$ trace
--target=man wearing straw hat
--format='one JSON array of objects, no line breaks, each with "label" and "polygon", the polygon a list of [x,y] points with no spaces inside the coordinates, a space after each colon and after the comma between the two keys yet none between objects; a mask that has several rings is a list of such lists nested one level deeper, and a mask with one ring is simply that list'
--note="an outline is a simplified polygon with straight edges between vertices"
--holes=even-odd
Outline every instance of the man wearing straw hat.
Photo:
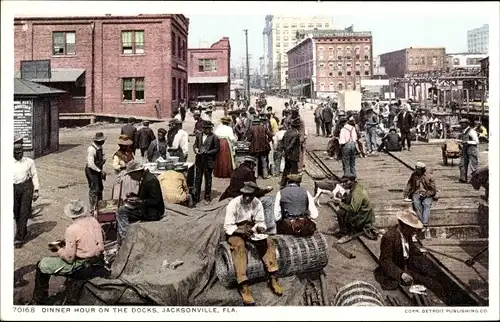
[{"label": "man wearing straw hat", "polygon": [[73,200],[64,207],[64,214],[74,221],[65,231],[64,240],[60,240],[50,243],[49,247],[51,251],[57,254],[57,256],[47,257],[42,258],[36,265],[35,286],[33,296],[33,300],[34,304],[42,304],[48,297],[49,282],[52,275],[63,276],[69,276],[81,269],[84,269],[89,266],[103,264],[104,241],[101,227],[97,220],[90,214],[88,209],[81,200]]},{"label": "man wearing straw hat", "polygon": [[103,148],[106,138],[102,132],[97,132],[93,138],[93,142],[87,150],[87,163],[85,168],[85,172],[89,187],[89,200],[91,209],[95,209],[99,201],[103,199],[103,181],[106,180],[106,173],[103,169],[106,160]]},{"label": "man wearing straw hat", "polygon": [[39,196],[39,180],[34,160],[24,156],[23,137],[17,133],[14,137],[14,145],[13,154],[14,158],[13,173],[14,216],[16,224],[16,230],[14,246],[19,249],[27,236],[27,226],[28,220],[32,213],[32,202],[37,200]]},{"label": "man wearing straw hat", "polygon": [[230,201],[226,208],[226,215],[224,224],[224,228],[231,251],[239,290],[245,305],[254,305],[255,303],[252,293],[248,285],[248,279],[246,274],[247,268],[247,252],[246,243],[252,243],[256,248],[263,261],[266,270],[270,276],[269,285],[272,292],[279,296],[284,294],[277,280],[278,268],[275,246],[265,233],[267,228],[265,223],[264,210],[261,201],[257,198],[255,198],[255,194],[259,188],[254,182],[246,182],[244,186],[241,190],[242,195],[237,197]]},{"label": "man wearing straw hat", "polygon": [[[479,140],[478,135],[474,128],[470,127],[470,121],[465,118],[459,121],[462,131],[461,142],[462,146],[461,151],[461,155],[459,167],[460,171],[460,177],[459,182],[464,183],[468,183],[468,176],[469,172],[471,175],[477,170],[478,166],[478,148]],[[468,172],[470,166],[472,171]]]},{"label": "man wearing straw hat", "polygon": [[139,162],[133,160],[127,164],[125,175],[129,175],[134,180],[140,182],[139,190],[137,194],[133,193],[128,194],[124,205],[119,208],[117,212],[116,217],[118,232],[118,244],[121,245],[126,236],[131,223],[139,221],[159,221],[163,216],[165,211],[165,207],[161,187],[159,181],[156,176],[152,174]]},{"label": "man wearing straw hat", "polygon": [[415,234],[424,227],[414,211],[409,208],[397,213],[398,224],[391,228],[383,235],[380,246],[380,256],[379,260],[380,266],[375,272],[375,276],[381,285],[383,289],[389,290],[398,288],[398,284],[407,285],[411,285],[415,283],[423,284],[433,291],[439,296],[443,296],[446,291],[433,277],[433,273],[429,269],[430,265],[426,265],[425,260],[426,250],[418,246]]}]

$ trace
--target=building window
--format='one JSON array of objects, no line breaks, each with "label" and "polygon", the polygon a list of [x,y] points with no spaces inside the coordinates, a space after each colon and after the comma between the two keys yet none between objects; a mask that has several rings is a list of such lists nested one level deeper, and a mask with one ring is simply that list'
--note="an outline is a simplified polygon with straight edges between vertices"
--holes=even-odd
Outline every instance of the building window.
[{"label": "building window", "polygon": [[331,82],[329,84],[329,88],[332,92],[334,89],[334,84],[335,83]]},{"label": "building window", "polygon": [[69,32],[53,32],[53,55],[76,55],[76,35],[74,31]]},{"label": "building window", "polygon": [[292,24],[291,27],[292,28],[297,28],[297,25],[296,24]]},{"label": "building window", "polygon": [[352,66],[351,62],[347,62],[346,65],[347,67],[351,67]]},{"label": "building window", "polygon": [[425,57],[421,57],[420,60],[421,65],[425,65]]},{"label": "building window", "polygon": [[305,23],[301,23],[300,26],[301,28],[305,28],[306,26],[306,24]]},{"label": "building window", "polygon": [[357,75],[355,76],[360,76],[360,71],[358,70],[356,70],[355,74]]},{"label": "building window", "polygon": [[351,76],[352,72],[351,74],[351,71],[347,71],[347,76]]},{"label": "building window", "polygon": [[284,41],[288,41],[288,36],[284,36],[284,40],[283,38]]},{"label": "building window", "polygon": [[338,83],[337,88],[339,89],[337,90],[342,90],[343,88],[343,84],[342,83]]},{"label": "building window", "polygon": [[342,77],[343,75],[342,71],[339,71],[338,73],[338,77]]},{"label": "building window", "polygon": [[177,96],[177,79],[174,77],[172,77],[172,86],[171,84],[172,88],[172,100],[175,101]]},{"label": "building window", "polygon": [[359,60],[360,58],[360,54],[356,54],[355,57],[355,59]]},{"label": "building window", "polygon": [[313,23],[309,23],[308,26],[308,28],[313,28],[314,26],[314,24]]},{"label": "building window", "polygon": [[199,68],[199,72],[216,72],[217,70],[217,60],[215,59],[199,59],[199,64],[198,62]]},{"label": "building window", "polygon": [[329,28],[329,24],[327,23],[325,23],[324,26],[325,28]]},{"label": "building window", "polygon": [[343,58],[340,54],[338,57],[338,60],[342,60]]},{"label": "building window", "polygon": [[284,28],[288,28],[289,27],[288,24],[284,24],[283,27]]},{"label": "building window", "polygon": [[177,56],[178,58],[182,58],[182,44],[180,36],[177,36],[177,40],[178,46]]},{"label": "building window", "polygon": [[122,54],[144,54],[144,31],[122,31]]},{"label": "building window", "polygon": [[460,62],[459,58],[454,58],[453,61],[453,65],[459,65],[460,63]]},{"label": "building window", "polygon": [[414,60],[413,57],[410,57],[409,62],[410,65],[413,65],[414,64]]},{"label": "building window", "polygon": [[364,55],[364,60],[367,61],[369,60],[369,56],[368,55]]},{"label": "building window", "polygon": [[184,47],[183,54],[183,60],[186,61],[187,61],[187,48],[186,41],[183,41],[183,49]]},{"label": "building window", "polygon": [[280,37],[278,34],[276,37],[276,41],[280,41]]},{"label": "building window", "polygon": [[434,56],[432,59],[432,66],[437,66],[437,57]]},{"label": "building window", "polygon": [[369,51],[370,49],[370,47],[369,46],[365,46],[364,49],[364,51]]},{"label": "building window", "polygon": [[364,74],[365,76],[369,76],[370,74],[370,72],[369,71],[365,71]]},{"label": "building window", "polygon": [[280,24],[278,22],[275,26],[277,27],[275,28],[279,28],[280,26]]},{"label": "building window", "polygon": [[145,93],[144,78],[123,78],[122,81],[123,88],[122,93],[122,100],[126,102],[137,102],[144,101],[145,97]]},{"label": "building window", "polygon": [[324,91],[325,89],[325,83],[320,83],[320,91]]},{"label": "building window", "polygon": [[317,23],[316,26],[318,28],[322,28],[322,24],[321,23]]}]

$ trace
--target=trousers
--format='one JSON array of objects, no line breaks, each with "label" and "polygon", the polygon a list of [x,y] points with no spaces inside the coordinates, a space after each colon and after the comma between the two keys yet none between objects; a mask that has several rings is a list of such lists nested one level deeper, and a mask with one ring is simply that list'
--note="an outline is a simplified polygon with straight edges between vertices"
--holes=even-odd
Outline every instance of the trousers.
[{"label": "trousers", "polygon": [[142,209],[133,209],[123,206],[121,206],[118,210],[116,214],[116,218],[118,238],[118,244],[120,245],[126,237],[130,224],[138,221],[142,219]]},{"label": "trousers", "polygon": [[263,206],[265,219],[265,223],[267,228],[266,234],[276,234],[276,224],[274,214],[274,198],[270,196],[264,196],[260,198],[259,199]]},{"label": "trousers", "polygon": [[89,203],[92,210],[97,206],[98,201],[103,200],[103,184],[102,173],[96,171],[91,169],[86,165],[85,172],[88,183],[89,189]]},{"label": "trousers", "polygon": [[32,211],[32,205],[34,189],[33,183],[31,179],[29,179],[22,183],[13,185],[14,207],[14,217],[16,224],[16,228],[15,241],[21,241],[25,239],[27,234],[27,228],[28,220],[31,215]]},{"label": "trousers", "polygon": [[294,161],[289,159],[285,157],[285,164],[284,169],[282,174],[281,185],[283,187],[285,186],[287,178],[286,180],[286,177],[290,174],[297,174],[299,169],[299,163],[298,161]]},{"label": "trousers", "polygon": [[255,168],[255,175],[257,179],[259,175],[259,164],[262,171],[262,177],[267,177],[269,168],[268,162],[268,158],[269,152],[262,152],[258,153],[253,153],[252,156],[256,158],[258,163]]},{"label": "trousers", "polygon": [[230,246],[231,254],[233,259],[237,283],[242,284],[248,280],[246,273],[248,260],[247,257],[248,252],[246,248],[246,242],[254,244],[261,258],[268,273],[274,273],[278,271],[278,265],[276,257],[276,248],[273,241],[269,239],[254,241],[237,235],[228,236],[227,240]]},{"label": "trousers", "polygon": [[[473,145],[465,145],[461,152],[461,156],[459,165],[460,175],[460,179],[463,181],[467,181],[469,173],[472,173],[476,171],[478,167],[478,155],[477,146]],[[470,166],[471,172],[468,171]]]},{"label": "trousers", "polygon": [[273,152],[274,168],[274,174],[277,175],[281,173],[281,163],[283,155],[283,150],[276,150]]},{"label": "trousers", "polygon": [[196,203],[200,201],[202,181],[204,178],[205,186],[204,195],[204,199],[209,201],[211,198],[212,182],[212,178],[213,168],[209,167],[205,165],[196,165],[195,180],[195,187],[194,200]]},{"label": "trousers", "polygon": [[428,220],[429,222],[431,208],[433,200],[431,197],[423,198],[421,198],[419,193],[417,192],[412,195],[412,202],[417,215],[422,222],[425,226],[428,225]]},{"label": "trousers", "polygon": [[355,142],[347,142],[342,148],[342,163],[344,175],[348,175],[351,174],[355,176],[356,176],[356,161],[355,163],[357,149],[356,151],[356,149]]},{"label": "trousers", "polygon": [[372,152],[377,150],[377,136],[376,127],[371,127],[367,129],[366,134],[366,140],[368,152]]}]

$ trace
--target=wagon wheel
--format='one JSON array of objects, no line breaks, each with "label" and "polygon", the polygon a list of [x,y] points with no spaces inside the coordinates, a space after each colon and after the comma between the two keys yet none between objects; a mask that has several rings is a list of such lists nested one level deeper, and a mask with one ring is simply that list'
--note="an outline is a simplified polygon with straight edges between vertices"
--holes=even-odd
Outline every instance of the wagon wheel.
[{"label": "wagon wheel", "polygon": [[448,160],[445,149],[442,150],[442,154],[443,162],[444,166],[447,166],[448,164]]}]

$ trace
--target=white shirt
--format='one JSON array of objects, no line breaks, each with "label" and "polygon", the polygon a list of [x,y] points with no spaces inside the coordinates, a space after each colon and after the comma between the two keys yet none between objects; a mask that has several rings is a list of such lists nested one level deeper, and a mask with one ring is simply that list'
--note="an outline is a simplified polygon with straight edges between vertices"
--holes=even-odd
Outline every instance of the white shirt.
[{"label": "white shirt", "polygon": [[341,145],[345,144],[349,142],[355,142],[358,140],[357,133],[355,127],[349,124],[345,124],[343,128],[341,129],[339,137],[339,144]]},{"label": "white shirt", "polygon": [[276,149],[280,141],[282,141],[283,138],[285,133],[286,133],[286,130],[280,130],[273,136],[273,140],[274,148]]},{"label": "white shirt", "polygon": [[400,233],[401,239],[403,250],[403,255],[405,259],[408,259],[409,257],[409,244],[405,237],[404,236],[398,228],[398,232]]},{"label": "white shirt", "polygon": [[[101,169],[100,169],[95,165],[94,160],[96,155],[96,151],[100,149],[102,149],[102,147],[98,147],[97,145],[93,144],[87,149],[88,156],[87,157],[87,164],[89,168],[98,172],[101,172]],[[104,154],[104,150],[103,153],[103,160],[105,160]]]},{"label": "white shirt", "polygon": [[233,143],[237,141],[236,137],[233,130],[230,126],[222,124],[219,124],[214,131],[214,134],[218,136],[219,138],[223,137],[225,138],[229,138],[232,142]]},{"label": "white shirt", "polygon": [[174,118],[175,119],[180,120],[178,121],[182,121],[181,115],[180,114],[176,114]]},{"label": "white shirt", "polygon": [[224,224],[224,230],[227,235],[231,235],[238,229],[237,224],[245,221],[249,221],[253,223],[252,231],[255,233],[249,238],[256,241],[265,239],[269,236],[266,234],[260,234],[256,233],[257,227],[262,227],[266,232],[267,228],[265,223],[264,210],[261,202],[258,198],[254,198],[250,204],[246,205],[242,204],[242,196],[238,196],[230,201],[226,207],[226,214]]},{"label": "white shirt", "polygon": [[31,178],[34,186],[34,190],[39,190],[39,180],[34,161],[32,158],[24,157],[19,160],[14,159],[13,171],[14,173],[14,184],[18,184],[23,183]]},{"label": "white shirt", "polygon": [[184,154],[188,154],[189,146],[189,136],[187,132],[180,128],[174,137],[171,148],[174,149],[181,148]]},{"label": "white shirt", "polygon": [[472,128],[468,127],[461,133],[466,134],[464,133],[470,129],[469,133],[468,133],[470,141],[469,139],[467,142],[467,144],[471,145],[475,145],[479,144],[479,140],[477,132]]},{"label": "white shirt", "polygon": [[[314,200],[311,194],[307,191],[308,203],[309,218],[314,221],[318,218],[318,211],[315,204],[314,205]],[[280,191],[278,191],[276,195],[276,197],[274,207],[274,212],[275,220],[277,221],[281,219],[282,218],[280,201],[281,197]]]}]

